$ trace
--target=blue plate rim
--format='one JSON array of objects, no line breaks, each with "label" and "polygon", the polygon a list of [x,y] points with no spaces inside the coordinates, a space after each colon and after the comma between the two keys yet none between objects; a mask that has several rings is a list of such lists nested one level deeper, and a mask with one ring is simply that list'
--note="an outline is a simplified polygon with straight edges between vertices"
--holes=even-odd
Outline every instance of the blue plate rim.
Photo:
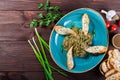
[{"label": "blue plate rim", "polygon": [[[53,58],[52,52],[50,47],[51,43],[50,44],[52,34],[54,30],[53,28],[52,30],[49,38],[49,42],[50,54],[53,60],[57,66],[66,71],[72,73],[84,73],[89,71],[96,67],[98,64],[99,66],[99,64],[103,59],[105,56],[107,52],[108,51],[106,51],[101,59],[102,60],[98,60],[100,61],[94,66],[88,69],[89,70],[81,71],[82,72],[78,71],[76,72],[68,70],[65,69],[58,65],[60,64],[56,63],[58,62],[54,60],[56,59]],[[105,21],[101,14],[97,11],[93,9],[89,8],[79,8],[74,10],[73,10],[64,15],[54,26],[55,26],[65,17],[75,11],[84,9],[89,10],[95,11],[102,19],[105,25]],[[109,41],[108,29],[106,27],[107,37],[107,41],[108,39],[107,44],[107,46],[106,46],[108,49]]]}]

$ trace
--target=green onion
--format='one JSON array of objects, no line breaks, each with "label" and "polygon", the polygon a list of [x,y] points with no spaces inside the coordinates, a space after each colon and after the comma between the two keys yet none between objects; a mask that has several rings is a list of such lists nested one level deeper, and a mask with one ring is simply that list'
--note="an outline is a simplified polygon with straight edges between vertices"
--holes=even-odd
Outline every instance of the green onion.
[{"label": "green onion", "polygon": [[[48,65],[49,64],[45,54],[44,47],[43,49],[42,43],[40,44],[42,47],[42,52],[44,55],[45,61]],[[40,55],[41,56],[42,56],[38,47],[35,41],[34,37],[33,36],[33,41],[37,50]],[[51,75],[52,73],[52,72],[49,66],[46,66],[48,69],[50,73]]]},{"label": "green onion", "polygon": [[40,57],[38,52],[37,52],[35,48],[29,40],[28,41],[35,54],[38,60],[41,64],[45,71],[46,75],[46,78],[47,76],[50,80],[54,80],[50,73],[48,71],[45,66],[45,64],[41,55]]},{"label": "green onion", "polygon": [[68,75],[62,72],[50,65],[49,65],[52,69],[56,71],[60,74],[66,76],[64,77],[68,77]]},{"label": "green onion", "polygon": [[[47,44],[47,42],[44,41],[44,39],[39,34],[36,28],[35,28],[35,33],[36,33],[37,39],[38,39],[40,46],[41,49],[40,50],[35,40],[34,37],[32,38],[33,44],[30,42],[30,40],[28,40],[28,42],[30,45],[37,59],[38,59],[38,61],[39,61],[42,67],[43,67],[46,78],[46,80],[54,80],[53,76],[52,76],[52,70],[51,69],[52,69],[56,71],[60,74],[66,77],[69,75],[66,74],[58,70],[59,70],[50,65],[47,58],[46,53],[45,53],[45,48],[49,51],[49,45]],[[34,44],[34,45],[33,45]],[[34,47],[35,46],[35,47]]]},{"label": "green onion", "polygon": [[35,32],[37,37],[39,41],[43,41],[42,42],[47,49],[48,50],[49,50],[49,46],[42,38],[39,34],[37,30],[37,28],[35,28]]},{"label": "green onion", "polygon": [[38,6],[39,10],[40,9],[44,6],[43,5],[41,2]]},{"label": "green onion", "polygon": [[[45,53],[44,48],[40,39],[38,38],[41,48],[43,55],[44,58],[46,63],[49,64]],[[47,66],[47,67],[49,71],[51,75],[52,73],[52,72],[49,66]]]}]

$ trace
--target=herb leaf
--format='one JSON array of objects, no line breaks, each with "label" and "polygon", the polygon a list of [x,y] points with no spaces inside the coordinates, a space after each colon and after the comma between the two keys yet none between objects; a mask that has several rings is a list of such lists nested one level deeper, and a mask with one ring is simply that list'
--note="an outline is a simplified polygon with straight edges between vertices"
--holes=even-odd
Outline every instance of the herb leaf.
[{"label": "herb leaf", "polygon": [[46,12],[47,11],[49,7],[49,0],[46,0],[46,2],[43,8]]},{"label": "herb leaf", "polygon": [[71,29],[75,27],[75,24],[73,22],[70,27]]},{"label": "herb leaf", "polygon": [[43,5],[41,2],[38,6],[38,9],[40,9],[44,6]]},{"label": "herb leaf", "polygon": [[43,15],[43,13],[39,13],[38,16],[39,19],[35,19],[30,23],[30,27],[34,27],[41,26],[39,27],[48,26],[53,23],[60,19],[63,15],[60,11],[58,6],[51,6],[49,0],[46,0],[46,3],[44,4],[40,3],[38,6],[39,9],[44,9],[42,10],[46,11],[47,14]]},{"label": "herb leaf", "polygon": [[50,6],[48,9],[51,11],[54,10],[54,6]]},{"label": "herb leaf", "polygon": [[44,16],[41,12],[38,16],[40,18],[44,18]]},{"label": "herb leaf", "polygon": [[30,27],[37,27],[38,21],[36,19],[32,19],[34,20],[30,23]]},{"label": "herb leaf", "polygon": [[48,19],[47,21],[46,19],[46,26],[49,26],[51,22],[52,21]]},{"label": "herb leaf", "polygon": [[44,24],[44,21],[42,20],[39,21],[39,25],[41,28]]},{"label": "herb leaf", "polygon": [[51,19],[53,17],[52,13],[48,13],[46,16],[46,18]]}]

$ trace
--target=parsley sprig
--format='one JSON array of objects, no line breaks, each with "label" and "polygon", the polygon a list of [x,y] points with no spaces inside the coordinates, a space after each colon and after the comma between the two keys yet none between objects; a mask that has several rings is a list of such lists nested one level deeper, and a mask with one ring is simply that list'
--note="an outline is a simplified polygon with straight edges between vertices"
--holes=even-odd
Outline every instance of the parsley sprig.
[{"label": "parsley sprig", "polygon": [[38,9],[42,9],[48,14],[39,13],[38,15],[38,19],[32,19],[34,20],[30,23],[30,27],[36,27],[40,26],[38,27],[48,26],[53,23],[54,23],[60,19],[63,15],[60,11],[59,7],[57,6],[51,6],[49,0],[46,0],[46,3],[44,4],[40,3],[38,6]]}]

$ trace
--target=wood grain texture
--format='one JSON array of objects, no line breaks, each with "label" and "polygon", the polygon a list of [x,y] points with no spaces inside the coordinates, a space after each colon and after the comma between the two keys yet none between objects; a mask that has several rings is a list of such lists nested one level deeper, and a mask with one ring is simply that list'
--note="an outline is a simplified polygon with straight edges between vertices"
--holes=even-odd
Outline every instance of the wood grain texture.
[{"label": "wood grain texture", "polygon": [[[34,28],[29,28],[29,23],[34,19],[32,18],[37,18],[37,15],[40,13],[46,14],[47,13],[42,10],[39,10],[37,7],[39,3],[45,3],[45,0],[0,0],[0,72],[5,72],[12,80],[13,78],[13,76],[20,75],[18,74],[23,75],[28,79],[23,79],[26,80],[45,80],[45,78],[42,67],[41,66],[35,56],[32,50],[29,45],[28,46],[27,40],[33,38],[31,37],[35,37]],[[109,10],[112,9],[116,10],[118,15],[120,15],[120,5],[119,7],[120,2],[119,0],[115,0],[111,2],[112,1],[106,0],[73,0],[50,0],[50,2],[52,5],[56,5],[60,7],[61,10],[65,13],[67,13],[75,9],[82,8],[92,8],[100,12],[101,9]],[[104,76],[99,72],[99,65],[93,69],[85,73],[77,74],[70,73],[63,70],[58,67],[55,63],[50,56],[49,52],[47,52],[47,56],[51,65],[62,71],[63,71],[69,75],[67,78],[62,76],[55,71],[53,71],[53,75],[55,80],[62,80],[60,79],[67,80],[105,80]],[[48,42],[49,42],[49,40],[50,34],[54,24],[53,25],[43,28],[38,28],[38,30],[41,36]],[[112,45],[111,40],[113,35],[120,32],[120,28],[118,28],[116,32],[113,33],[109,33],[110,37],[109,41],[110,39],[109,49],[113,49],[114,48]],[[19,80],[19,77],[18,77],[14,80]],[[105,19],[105,15],[103,13],[103,15]],[[15,71],[15,75],[14,73]]]},{"label": "wood grain texture", "polygon": [[[45,0],[0,0],[0,10],[5,10],[9,11],[13,10],[17,11],[15,10],[34,10],[32,11],[37,10],[39,9],[37,7],[39,3],[45,3]],[[61,3],[60,0],[55,0],[57,1],[53,0],[49,0],[51,1],[51,4]]]},{"label": "wood grain texture", "polygon": [[[113,9],[118,10],[120,9],[119,2],[120,4],[119,0],[116,0],[112,1],[112,4],[111,1],[107,0],[84,0],[86,1],[78,0],[74,0],[74,3],[73,0],[50,0],[50,2],[52,5],[56,5],[60,7],[61,10],[73,10],[79,8],[87,7],[99,10],[100,9],[104,8],[105,9]],[[39,9],[37,7],[39,3],[45,3],[45,0],[0,0],[0,10],[5,11],[17,11],[15,10],[19,11],[28,10],[32,10],[34,11]]]},{"label": "wood grain texture", "polygon": [[[0,65],[1,63],[0,67],[0,71],[43,71],[42,67],[41,66],[35,56],[31,48],[27,42],[28,41],[14,41],[12,42],[0,42]],[[49,53],[48,52],[46,53],[49,61],[51,65],[56,66],[54,67],[58,68],[55,64],[51,58]]]},{"label": "wood grain texture", "polygon": [[[27,43],[27,41],[23,42],[24,41],[18,41],[14,42],[15,41],[11,42],[4,42],[0,43],[0,50],[1,54],[0,59],[0,64],[2,64],[0,67],[0,71],[22,71],[27,70],[25,71],[34,70],[32,71],[36,70],[39,70],[41,68],[34,55],[32,51]],[[33,67],[31,66],[34,65]],[[32,67],[29,67],[30,66]]]},{"label": "wood grain texture", "polygon": [[[67,80],[77,80],[75,79],[79,80],[77,79],[84,80],[105,80],[104,76],[101,75],[98,69],[98,67],[96,67],[96,68],[92,70],[87,72],[88,73],[77,74],[76,72],[76,74],[65,72],[66,73],[70,76],[66,77],[65,77],[61,75],[56,72],[53,72],[53,74],[54,80],[62,80],[60,79]],[[9,74],[7,75],[11,77],[14,76],[23,75],[25,77],[29,80],[35,80],[39,79],[42,80],[46,80],[45,77],[44,73],[40,72],[41,71],[35,72],[19,72],[15,71],[17,72],[10,72],[6,73]]]}]

